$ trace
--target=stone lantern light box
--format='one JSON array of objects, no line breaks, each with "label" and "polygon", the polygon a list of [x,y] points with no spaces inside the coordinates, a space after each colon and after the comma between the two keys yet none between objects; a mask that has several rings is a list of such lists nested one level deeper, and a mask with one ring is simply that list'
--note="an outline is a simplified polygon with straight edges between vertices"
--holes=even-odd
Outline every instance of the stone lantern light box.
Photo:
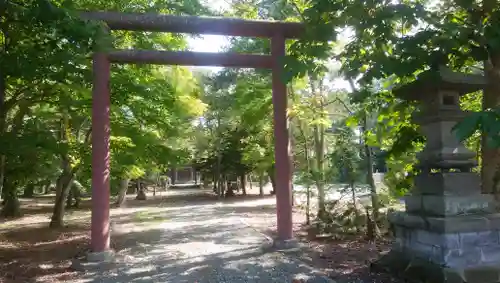
[{"label": "stone lantern light box", "polygon": [[480,90],[484,84],[484,80],[482,76],[476,76],[453,72],[446,68],[442,68],[436,71],[429,71],[421,74],[415,82],[404,86],[396,90],[396,95],[403,99],[417,102],[418,109],[414,116],[414,122],[419,125],[422,133],[427,139],[426,145],[423,151],[418,156],[420,168],[425,171],[433,169],[447,170],[452,169],[460,169],[466,171],[473,167],[477,166],[477,163],[474,152],[469,150],[461,143],[457,139],[452,131],[457,122],[461,121],[468,113],[460,109],[460,96]]},{"label": "stone lantern light box", "polygon": [[426,138],[426,146],[417,156],[420,173],[415,176],[413,186],[405,199],[405,211],[396,212],[390,216],[389,220],[394,228],[395,240],[391,251],[371,266],[398,273],[410,274],[431,283],[450,282],[500,283],[500,216],[496,211],[494,196],[480,193],[480,175],[470,170],[478,164],[474,152],[467,149],[457,138],[452,128],[469,113],[460,109],[459,100],[462,95],[480,90],[484,87],[485,81],[483,76],[457,73],[445,68],[421,73],[415,81],[394,91],[399,98],[416,102],[417,108],[413,116],[414,122],[420,126],[420,131]]}]

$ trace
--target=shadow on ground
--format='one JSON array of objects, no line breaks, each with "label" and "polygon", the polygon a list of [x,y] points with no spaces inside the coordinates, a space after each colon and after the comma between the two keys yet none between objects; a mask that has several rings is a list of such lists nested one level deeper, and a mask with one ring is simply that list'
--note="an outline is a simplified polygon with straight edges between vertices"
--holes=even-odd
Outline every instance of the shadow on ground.
[{"label": "shadow on ground", "polygon": [[[113,244],[118,253],[118,262],[104,271],[88,272],[79,282],[222,282],[289,282],[299,274],[312,275],[318,273],[313,268],[296,259],[287,257],[280,253],[263,249],[263,244],[270,244],[265,236],[241,221],[241,217],[246,214],[273,213],[276,209],[271,205],[260,206],[258,200],[255,201],[238,202],[237,200],[190,203],[185,206],[166,205],[160,211],[141,211],[129,216],[118,216],[113,219]],[[134,224],[129,223],[132,216]]]},{"label": "shadow on ground", "polygon": [[45,224],[34,226],[29,226],[10,230],[0,234],[0,282],[36,282],[35,278],[42,282],[58,282],[62,280],[70,280],[74,274],[68,270],[69,261],[78,251],[86,248],[89,240],[89,225],[70,225],[62,229],[55,230],[50,229]]},{"label": "shadow on ground", "polygon": [[155,257],[155,262],[131,262],[128,267],[111,268],[107,274],[88,274],[79,282],[180,282],[204,282],[215,282],[219,283],[228,282],[290,282],[298,274],[313,274],[313,270],[297,261],[288,259],[277,253],[267,253],[258,248],[252,247],[247,247],[224,252],[220,252],[205,256],[186,257],[181,254],[171,254]]},{"label": "shadow on ground", "polygon": [[[145,201],[136,201],[129,195],[126,208],[113,209],[112,213],[118,214],[112,217],[112,246],[121,256],[146,258],[156,254],[155,247],[165,245],[164,241],[169,240],[169,246],[181,246],[177,250],[172,248],[156,256],[162,258],[168,254],[180,256],[184,249],[190,250],[186,245],[202,246],[213,245],[237,246],[231,233],[237,233],[241,226],[223,222],[215,225],[209,221],[223,219],[236,222],[238,216],[233,214],[237,211],[244,213],[252,213],[252,207],[239,207],[239,203],[249,200],[261,199],[257,196],[237,196],[233,198],[220,200],[208,190],[183,190],[167,196],[160,194]],[[83,212],[87,215],[78,219],[69,219],[67,227],[55,230],[48,228],[49,218],[42,214],[50,214],[52,210],[51,196],[22,200],[24,217],[17,219],[3,219],[0,229],[0,282],[54,282],[73,281],[82,275],[69,270],[71,259],[84,253],[88,248],[90,229],[88,215],[90,201],[83,201],[81,209],[69,211],[68,215],[78,215]],[[258,244],[262,243],[262,239],[258,239]],[[252,237],[247,237],[250,242]]]},{"label": "shadow on ground", "polygon": [[[135,195],[128,195],[125,207],[164,206],[182,206],[189,204],[209,203],[218,201],[226,204],[237,203],[243,201],[255,200],[264,198],[274,198],[274,196],[267,195],[263,197],[256,195],[245,195],[238,194],[232,197],[219,199],[211,190],[207,189],[177,188],[165,191],[158,191],[157,195],[148,194],[148,199],[144,201],[135,200]],[[32,198],[20,198],[21,208],[23,216],[27,216],[39,214],[52,214],[55,195],[40,195]],[[80,211],[90,211],[91,207],[91,200],[85,197],[81,202],[79,208],[66,209],[69,214]],[[116,207],[115,202],[117,198],[111,197],[111,207]],[[4,218],[0,217],[0,221],[6,222],[12,220],[12,218]]]},{"label": "shadow on ground", "polygon": [[[302,253],[288,256],[261,248],[267,239],[240,220],[248,215],[257,218],[275,215],[275,205],[270,205],[269,196],[263,199],[258,196],[237,197],[225,200],[219,200],[210,191],[200,190],[143,201],[128,201],[127,208],[114,209],[112,220],[112,248],[117,251],[117,263],[99,271],[83,273],[69,270],[71,259],[82,255],[86,251],[89,240],[89,219],[84,219],[77,223],[69,223],[68,227],[56,231],[46,228],[47,222],[15,229],[0,233],[0,282],[157,282],[289,282],[298,274],[307,274],[318,273],[312,267],[316,262],[307,258],[322,255]],[[347,273],[344,267],[334,275],[339,282],[377,282],[350,280],[362,275],[356,268]],[[337,253],[347,253],[352,247],[339,245]]]}]

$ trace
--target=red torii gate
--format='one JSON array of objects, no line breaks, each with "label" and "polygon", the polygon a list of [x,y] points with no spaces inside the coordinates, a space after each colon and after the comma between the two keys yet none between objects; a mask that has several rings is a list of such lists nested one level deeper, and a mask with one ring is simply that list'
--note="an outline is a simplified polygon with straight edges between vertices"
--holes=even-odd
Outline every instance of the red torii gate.
[{"label": "red torii gate", "polygon": [[85,19],[104,22],[110,30],[146,31],[255,37],[270,38],[272,48],[271,55],[257,55],[226,53],[203,53],[180,51],[130,50],[97,51],[93,57],[92,152],[92,206],[91,229],[91,252],[98,253],[109,251],[110,245],[109,220],[110,176],[110,87],[110,63],[129,63],[197,66],[211,66],[272,69],[272,92],[274,120],[277,218],[278,243],[285,243],[293,239],[292,226],[292,215],[291,166],[287,117],[287,103],[286,84],[282,81],[283,65],[282,59],[285,55],[285,39],[290,38],[299,38],[305,31],[304,25],[300,23],[293,23],[262,21],[254,21],[225,18],[211,18],[149,14],[138,14],[111,12],[84,12],[80,15]]}]

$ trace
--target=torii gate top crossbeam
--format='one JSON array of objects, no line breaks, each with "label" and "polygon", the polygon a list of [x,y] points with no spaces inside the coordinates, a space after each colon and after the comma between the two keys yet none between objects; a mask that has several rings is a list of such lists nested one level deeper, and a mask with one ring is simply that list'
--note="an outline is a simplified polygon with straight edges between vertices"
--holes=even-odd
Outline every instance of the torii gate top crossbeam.
[{"label": "torii gate top crossbeam", "polygon": [[248,68],[258,68],[271,69],[273,62],[272,57],[268,55],[245,54],[231,53],[216,53],[200,52],[178,51],[164,51],[142,50],[115,50],[108,53],[108,57],[112,63],[126,63],[149,64],[158,64],[162,65],[171,64],[182,66],[214,66],[225,67]]},{"label": "torii gate top crossbeam", "polygon": [[276,35],[280,35],[286,38],[298,38],[305,32],[305,26],[301,23],[266,21],[247,20],[228,18],[181,16],[167,15],[148,13],[141,14],[137,13],[101,12],[82,12],[81,15],[84,19],[93,20],[99,20],[107,23],[108,27],[113,30],[148,31],[164,32],[198,34],[205,34],[252,37],[265,37],[270,38]]}]

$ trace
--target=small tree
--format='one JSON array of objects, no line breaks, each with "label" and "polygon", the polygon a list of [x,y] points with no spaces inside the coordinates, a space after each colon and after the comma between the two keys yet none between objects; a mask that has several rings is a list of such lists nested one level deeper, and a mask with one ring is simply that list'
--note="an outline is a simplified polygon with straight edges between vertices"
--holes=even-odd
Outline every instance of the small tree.
[{"label": "small tree", "polygon": [[356,192],[356,184],[362,179],[363,173],[362,160],[360,153],[360,145],[353,129],[346,126],[339,126],[341,127],[336,127],[335,132],[334,151],[330,156],[332,164],[337,164],[336,169],[337,182],[342,183],[346,183],[351,191],[352,205],[352,210],[355,216],[354,223],[358,232],[360,231],[360,212],[358,208],[358,204]]}]

